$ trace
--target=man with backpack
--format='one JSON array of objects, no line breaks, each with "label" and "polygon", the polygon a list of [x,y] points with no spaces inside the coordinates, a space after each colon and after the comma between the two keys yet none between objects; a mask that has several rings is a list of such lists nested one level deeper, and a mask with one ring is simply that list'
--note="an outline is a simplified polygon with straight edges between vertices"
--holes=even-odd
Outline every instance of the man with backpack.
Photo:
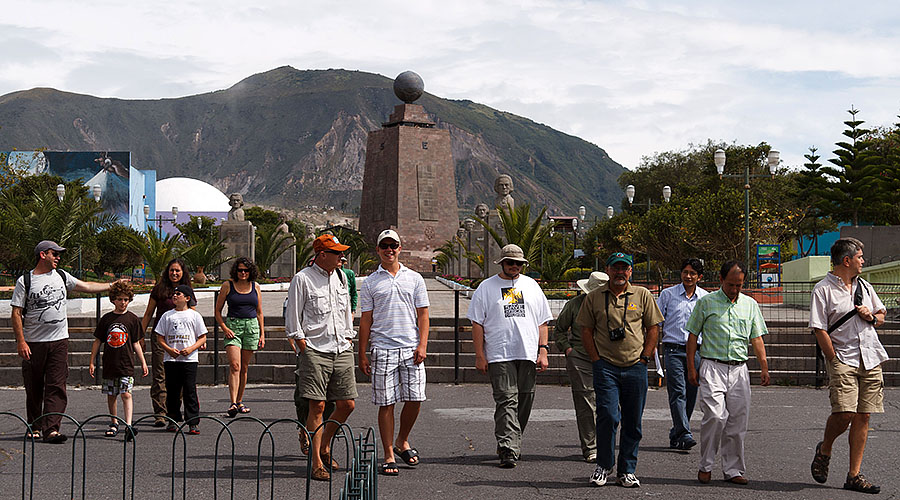
[{"label": "man with backpack", "polygon": [[23,359],[22,365],[26,399],[26,410],[28,422],[32,425],[32,431],[28,437],[40,438],[49,443],[64,443],[67,437],[59,432],[61,415],[53,415],[36,421],[42,414],[56,412],[65,413],[67,402],[66,384],[68,372],[68,330],[66,300],[68,291],[92,293],[107,292],[112,283],[84,282],[57,268],[62,254],[67,250],[53,241],[45,240],[37,244],[34,251],[37,262],[35,268],[17,280],[11,301],[12,310],[11,319],[19,356]]},{"label": "man with backpack", "polygon": [[884,390],[881,364],[888,359],[887,352],[880,342],[875,327],[884,324],[886,309],[872,287],[859,276],[864,263],[862,242],[854,238],[840,238],[831,247],[832,271],[814,287],[811,301],[809,325],[826,360],[832,410],[825,427],[824,439],[817,444],[811,470],[814,481],[825,484],[834,441],[849,428],[849,470],[843,488],[866,493],[879,493],[880,487],[869,482],[860,472],[871,413],[883,413]]}]

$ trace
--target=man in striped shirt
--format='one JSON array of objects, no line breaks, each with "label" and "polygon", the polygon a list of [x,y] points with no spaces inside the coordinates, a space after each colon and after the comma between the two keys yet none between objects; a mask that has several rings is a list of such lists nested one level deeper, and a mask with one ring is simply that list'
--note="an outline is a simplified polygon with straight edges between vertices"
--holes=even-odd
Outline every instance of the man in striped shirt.
[{"label": "man in striped shirt", "polygon": [[[721,454],[725,481],[744,486],[750,482],[745,478],[744,441],[749,420],[750,400],[750,379],[747,365],[748,345],[752,345],[760,366],[762,386],[768,385],[770,380],[763,337],[767,330],[760,308],[753,298],[740,293],[746,276],[746,267],[742,262],[728,261],[720,269],[721,289],[702,297],[695,307],[685,327],[689,334],[686,355],[689,384],[700,386],[699,396],[703,415],[701,423],[701,455],[697,480],[705,484],[710,482],[717,454]],[[698,337],[702,334],[703,340],[699,354],[703,359],[698,376],[694,356],[697,351]]]},{"label": "man in striped shirt", "polygon": [[[377,253],[381,262],[379,268],[367,277],[360,289],[359,365],[362,371],[372,377],[374,405],[379,406],[378,423],[385,459],[379,470],[382,475],[399,475],[395,455],[399,456],[410,468],[419,464],[418,451],[409,444],[409,435],[419,413],[421,401],[425,400],[425,361],[429,328],[428,299],[425,283],[421,275],[400,263],[401,241],[396,231],[389,229],[380,233],[377,239]],[[400,417],[399,432],[394,440],[394,405],[399,401],[405,402]]]}]

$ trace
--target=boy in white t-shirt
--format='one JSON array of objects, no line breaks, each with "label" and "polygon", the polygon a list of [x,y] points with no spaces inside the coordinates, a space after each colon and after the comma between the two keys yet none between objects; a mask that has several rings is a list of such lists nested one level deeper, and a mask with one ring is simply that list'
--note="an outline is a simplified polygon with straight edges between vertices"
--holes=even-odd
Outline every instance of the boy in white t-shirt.
[{"label": "boy in white t-shirt", "polygon": [[184,419],[189,426],[188,434],[199,434],[199,403],[196,386],[196,377],[199,364],[197,350],[205,341],[207,330],[201,314],[187,306],[194,295],[192,288],[187,285],[180,285],[175,288],[173,296],[175,308],[164,313],[157,323],[155,330],[164,351],[164,365],[166,376],[167,404],[167,415],[175,421],[166,426],[168,432],[177,432],[178,426],[174,423],[182,420],[181,404],[184,403]]}]

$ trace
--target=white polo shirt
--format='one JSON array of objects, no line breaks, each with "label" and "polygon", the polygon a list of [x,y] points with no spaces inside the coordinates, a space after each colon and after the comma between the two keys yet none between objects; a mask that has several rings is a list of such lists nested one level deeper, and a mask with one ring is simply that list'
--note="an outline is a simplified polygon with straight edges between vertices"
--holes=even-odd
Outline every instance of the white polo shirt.
[{"label": "white polo shirt", "polygon": [[[853,367],[859,367],[861,363],[865,370],[870,370],[888,359],[887,353],[878,338],[876,330],[873,325],[865,321],[857,313],[829,335],[838,359],[843,363]],[[810,309],[809,328],[828,331],[828,327],[854,308],[853,301],[854,294],[860,283],[859,279],[853,278],[851,290],[847,289],[842,279],[830,271],[823,280],[816,284],[813,290]],[[863,287],[863,305],[867,306],[874,313],[885,312],[885,307],[869,284]]]},{"label": "white polo shirt", "polygon": [[420,274],[408,268],[401,263],[396,277],[380,265],[376,271],[370,274],[362,284],[359,295],[361,312],[372,312],[373,322],[370,331],[370,346],[381,349],[413,348],[418,346],[419,338],[416,309],[429,307],[429,300],[424,280]]}]

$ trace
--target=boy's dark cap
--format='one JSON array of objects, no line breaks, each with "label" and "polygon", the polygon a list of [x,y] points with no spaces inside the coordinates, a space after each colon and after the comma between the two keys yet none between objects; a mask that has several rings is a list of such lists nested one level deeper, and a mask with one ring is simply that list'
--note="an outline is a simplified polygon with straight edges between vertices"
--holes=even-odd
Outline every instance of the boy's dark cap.
[{"label": "boy's dark cap", "polygon": [[191,299],[195,298],[193,290],[190,286],[182,284],[175,287],[175,291],[179,292]]}]

